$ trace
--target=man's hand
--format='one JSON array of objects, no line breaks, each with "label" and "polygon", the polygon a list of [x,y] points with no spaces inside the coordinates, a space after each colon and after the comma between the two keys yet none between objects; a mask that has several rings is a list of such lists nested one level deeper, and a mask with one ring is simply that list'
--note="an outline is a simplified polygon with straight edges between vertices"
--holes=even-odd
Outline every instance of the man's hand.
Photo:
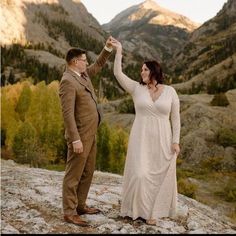
[{"label": "man's hand", "polygon": [[78,153],[78,154],[83,152],[83,145],[81,141],[74,143],[72,143],[73,147],[73,151],[76,153]]},{"label": "man's hand", "polygon": [[112,48],[112,40],[115,39],[111,36],[107,39],[106,44],[106,45],[108,48]]},{"label": "man's hand", "polygon": [[112,47],[116,49],[118,53],[119,51],[121,54],[122,50],[122,46],[121,43],[117,40],[113,38],[111,40]]}]

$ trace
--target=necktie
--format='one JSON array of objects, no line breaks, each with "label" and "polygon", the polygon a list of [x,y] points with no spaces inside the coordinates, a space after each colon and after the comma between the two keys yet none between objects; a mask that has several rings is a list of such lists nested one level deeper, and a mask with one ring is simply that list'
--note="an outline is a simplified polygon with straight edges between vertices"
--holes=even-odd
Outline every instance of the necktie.
[{"label": "necktie", "polygon": [[85,72],[81,73],[81,77],[86,80],[87,80],[87,77],[85,73],[83,73]]}]

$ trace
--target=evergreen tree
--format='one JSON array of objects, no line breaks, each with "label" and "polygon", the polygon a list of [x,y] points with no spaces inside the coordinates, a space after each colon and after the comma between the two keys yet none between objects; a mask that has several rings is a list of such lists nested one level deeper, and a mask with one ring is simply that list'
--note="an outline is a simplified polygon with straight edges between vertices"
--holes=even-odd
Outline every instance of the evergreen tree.
[{"label": "evergreen tree", "polygon": [[5,74],[1,74],[1,87],[5,86],[6,82],[6,78]]},{"label": "evergreen tree", "polygon": [[11,70],[8,78],[8,82],[11,84],[14,84],[15,80],[15,76],[13,72],[13,70]]}]

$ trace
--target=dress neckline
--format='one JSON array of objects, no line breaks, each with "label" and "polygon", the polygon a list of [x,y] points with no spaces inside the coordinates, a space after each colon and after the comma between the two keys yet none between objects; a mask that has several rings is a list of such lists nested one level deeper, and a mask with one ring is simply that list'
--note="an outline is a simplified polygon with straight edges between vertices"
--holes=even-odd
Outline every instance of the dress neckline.
[{"label": "dress neckline", "polygon": [[161,96],[165,90],[166,88],[167,87],[163,84],[162,83],[163,87],[162,92],[160,93],[158,97],[154,100],[152,99],[151,95],[147,86],[146,87],[148,94],[153,104],[158,101]]}]

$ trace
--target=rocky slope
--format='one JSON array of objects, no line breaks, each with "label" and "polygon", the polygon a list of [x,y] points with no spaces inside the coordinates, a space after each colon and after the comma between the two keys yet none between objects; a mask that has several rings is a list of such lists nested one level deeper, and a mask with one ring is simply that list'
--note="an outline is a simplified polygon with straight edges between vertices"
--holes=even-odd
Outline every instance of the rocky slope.
[{"label": "rocky slope", "polygon": [[[208,69],[202,71],[196,75],[194,76],[189,80],[182,82],[173,84],[172,86],[179,92],[183,94],[186,93],[200,93],[209,92],[213,86],[217,87],[223,91],[223,92],[227,91],[230,87],[235,89],[236,85],[236,52],[229,57],[217,64],[216,64]],[[184,76],[179,77],[184,79]],[[224,85],[227,88],[223,89]],[[212,92],[215,93],[216,91]]]},{"label": "rocky slope", "polygon": [[121,190],[122,176],[107,173],[95,172],[87,203],[92,206],[100,208],[103,212],[96,215],[84,215],[84,218],[90,222],[90,227],[80,227],[66,223],[62,220],[61,201],[61,190],[62,186],[63,172],[50,171],[36,168],[30,168],[26,166],[16,164],[12,161],[1,160],[1,233],[4,234],[37,234],[60,233],[111,234],[129,233],[140,234],[160,234],[158,233],[166,234],[170,233],[181,234],[211,233],[232,234],[236,233],[236,226],[229,222],[229,220],[220,213],[203,204],[179,194],[178,197],[178,214],[174,219],[164,218],[159,220],[156,226],[150,226],[139,220],[133,221],[125,220],[119,216],[119,210],[121,197],[120,194]]},{"label": "rocky slope", "polygon": [[201,72],[206,70],[228,58],[232,56],[236,51],[235,40],[236,42],[236,1],[232,0],[228,0],[223,7],[217,14],[216,16],[206,22],[197,29],[190,34],[189,39],[182,47],[180,47],[173,57],[167,62],[168,66],[176,77],[182,76],[179,78],[181,82],[189,79]]}]

